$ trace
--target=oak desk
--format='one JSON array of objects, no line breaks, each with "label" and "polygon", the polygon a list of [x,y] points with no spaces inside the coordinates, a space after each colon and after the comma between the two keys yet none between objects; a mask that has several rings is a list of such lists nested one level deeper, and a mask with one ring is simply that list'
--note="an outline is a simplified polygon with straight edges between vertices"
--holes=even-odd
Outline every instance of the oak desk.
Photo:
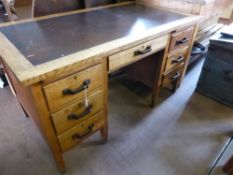
[{"label": "oak desk", "polygon": [[[16,93],[18,99],[26,115],[34,119],[45,139],[50,147],[60,171],[65,171],[65,167],[62,155],[62,153],[76,144],[79,143],[97,131],[100,131],[104,141],[107,141],[108,129],[108,114],[107,109],[108,103],[107,99],[108,89],[108,73],[123,67],[155,53],[159,51],[164,50],[157,73],[153,76],[154,90],[154,97],[158,96],[159,89],[169,83],[173,85],[178,86],[186,70],[188,56],[190,52],[197,26],[200,17],[186,15],[149,7],[132,3],[125,3],[118,5],[112,5],[101,8],[92,9],[87,11],[76,11],[57,15],[53,15],[32,20],[5,25],[0,28],[0,54],[2,61]],[[85,101],[88,96],[89,102]]]}]

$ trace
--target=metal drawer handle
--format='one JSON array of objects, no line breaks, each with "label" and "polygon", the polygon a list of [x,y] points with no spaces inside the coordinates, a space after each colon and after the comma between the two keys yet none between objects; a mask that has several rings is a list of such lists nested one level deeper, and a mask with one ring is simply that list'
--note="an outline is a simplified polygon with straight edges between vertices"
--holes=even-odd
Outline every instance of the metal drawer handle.
[{"label": "metal drawer handle", "polygon": [[79,88],[75,89],[71,89],[67,88],[68,89],[63,90],[63,94],[66,95],[74,95],[88,88],[90,83],[91,83],[91,80],[87,79],[89,80],[85,80],[81,86]]},{"label": "metal drawer handle", "polygon": [[93,106],[92,105],[91,103],[82,113],[78,115],[76,114],[72,114],[68,115],[67,119],[68,117],[68,120],[78,120],[82,118],[92,112],[91,111],[91,110]]},{"label": "metal drawer handle", "polygon": [[176,60],[172,60],[172,64],[174,64],[182,62],[185,58],[183,56],[179,56]]},{"label": "metal drawer handle", "polygon": [[74,134],[72,137],[72,139],[81,139],[87,136],[92,133],[94,125],[93,123],[92,125],[88,126],[87,131],[85,133],[81,134]]},{"label": "metal drawer handle", "polygon": [[152,51],[152,50],[151,46],[148,46],[144,49],[146,50],[138,50],[134,52],[134,56],[136,56],[143,55]]},{"label": "metal drawer handle", "polygon": [[177,73],[173,76],[171,76],[171,79],[175,81],[176,80],[180,77],[180,73],[179,72],[175,72]]},{"label": "metal drawer handle", "polygon": [[189,41],[185,36],[182,40],[180,40],[176,41],[176,45],[178,45],[186,43]]}]

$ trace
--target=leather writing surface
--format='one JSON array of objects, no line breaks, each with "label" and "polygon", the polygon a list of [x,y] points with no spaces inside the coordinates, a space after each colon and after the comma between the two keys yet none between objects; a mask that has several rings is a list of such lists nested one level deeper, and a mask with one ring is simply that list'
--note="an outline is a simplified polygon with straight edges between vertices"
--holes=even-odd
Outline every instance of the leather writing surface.
[{"label": "leather writing surface", "polygon": [[113,40],[132,35],[139,35],[143,32],[153,27],[165,24],[169,22],[181,19],[187,16],[170,12],[138,5],[128,5],[124,6],[98,10],[82,13],[53,18],[10,26],[1,28],[0,30],[18,49],[33,65],[38,65],[70,54],[102,44]]}]

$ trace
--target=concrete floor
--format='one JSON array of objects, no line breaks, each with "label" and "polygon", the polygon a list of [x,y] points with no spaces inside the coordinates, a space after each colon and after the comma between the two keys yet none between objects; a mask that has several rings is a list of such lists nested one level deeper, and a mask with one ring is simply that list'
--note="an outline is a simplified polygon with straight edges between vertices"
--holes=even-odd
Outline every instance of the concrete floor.
[{"label": "concrete floor", "polygon": [[[227,107],[194,92],[197,80],[202,66],[202,62],[200,62],[188,73],[180,89],[173,95],[164,90],[160,102],[156,107],[152,109],[147,106],[147,99],[140,87],[131,89],[130,83],[125,83],[124,78],[115,78],[110,81],[109,100],[109,142],[103,146],[99,142],[100,138],[98,133],[94,135],[84,143],[65,153],[64,158],[66,162],[67,170],[67,175],[173,175],[206,175],[221,148],[229,137],[228,133],[233,130],[233,109]],[[43,140],[33,122],[25,117],[16,100],[11,94],[9,88],[0,89],[0,175],[52,175],[59,174],[47,146]]]}]

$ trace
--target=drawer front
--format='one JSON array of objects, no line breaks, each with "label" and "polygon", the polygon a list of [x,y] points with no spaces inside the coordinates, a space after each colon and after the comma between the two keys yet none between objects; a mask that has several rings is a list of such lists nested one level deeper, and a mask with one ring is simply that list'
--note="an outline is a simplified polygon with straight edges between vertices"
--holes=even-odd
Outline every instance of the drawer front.
[{"label": "drawer front", "polygon": [[87,92],[89,93],[93,90],[101,86],[101,85],[103,81],[103,72],[101,64],[99,64],[92,67],[82,71],[78,73],[63,79],[50,84],[43,87],[47,101],[49,107],[51,112],[55,112],[56,111],[60,108],[64,106],[69,102],[73,100],[77,100],[83,98],[84,96],[84,91],[85,87],[87,88]]},{"label": "drawer front", "polygon": [[75,145],[79,143],[95,132],[103,127],[105,121],[103,116],[104,116],[103,112],[100,112],[89,119],[81,123],[75,127],[69,130],[63,134],[57,137],[60,143],[62,151],[65,151]]},{"label": "drawer front", "polygon": [[100,89],[88,97],[89,103],[89,105],[86,109],[84,99],[81,100],[57,112],[53,114],[52,115],[53,122],[57,133],[59,135],[71,128],[87,119],[91,116],[95,114],[103,109],[103,104],[104,100],[103,93]]},{"label": "drawer front", "polygon": [[175,85],[179,84],[182,77],[183,70],[184,68],[184,64],[181,64],[180,66],[166,75],[164,75],[163,80],[162,87],[165,87],[173,90]]},{"label": "drawer front", "polygon": [[169,49],[169,52],[176,50],[182,47],[189,46],[191,43],[194,31],[194,27],[192,27],[190,28],[185,30],[181,32],[172,34],[171,41]]},{"label": "drawer front", "polygon": [[109,57],[109,72],[111,72],[123,67],[127,65],[137,61],[140,59],[141,59],[166,47],[167,43],[168,43],[169,35],[165,35],[161,37],[160,37],[148,42],[142,44],[137,46],[123,51],[119,53],[113,55]]},{"label": "drawer front", "polygon": [[165,69],[165,72],[169,72],[173,70],[174,68],[179,66],[180,65],[185,63],[187,59],[188,50],[187,46],[185,49],[181,50],[180,51],[173,54],[169,55],[168,56]]}]

